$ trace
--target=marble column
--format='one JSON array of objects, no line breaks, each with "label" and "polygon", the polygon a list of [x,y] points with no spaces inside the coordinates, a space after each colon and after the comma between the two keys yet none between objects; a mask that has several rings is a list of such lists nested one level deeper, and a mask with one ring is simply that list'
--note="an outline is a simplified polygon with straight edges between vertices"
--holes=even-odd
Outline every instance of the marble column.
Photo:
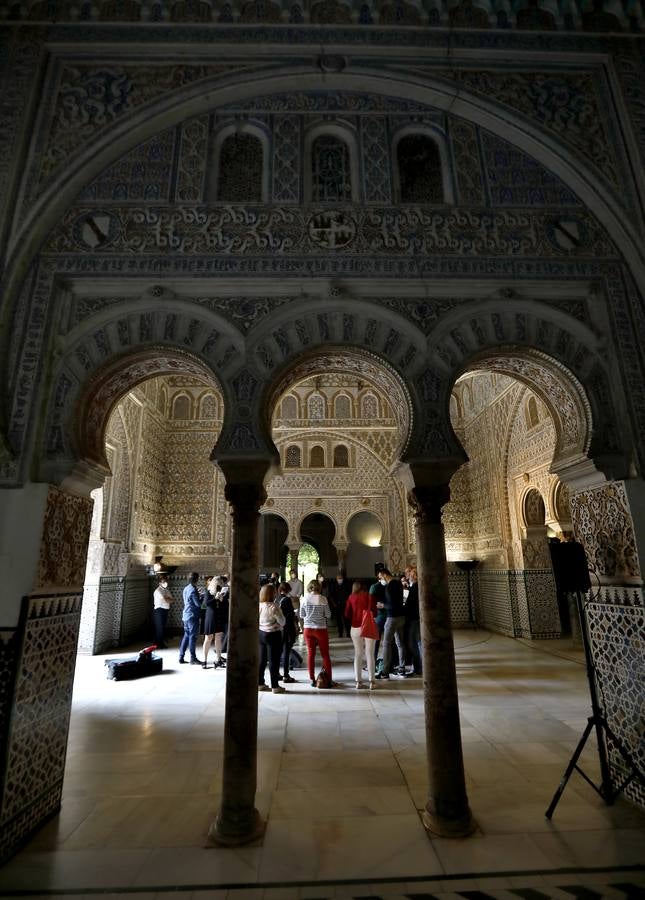
[{"label": "marble column", "polygon": [[346,562],[348,546],[349,546],[347,542],[337,541],[333,543],[337,552],[338,566],[338,571],[346,572]]},{"label": "marble column", "polygon": [[434,487],[413,487],[408,496],[415,514],[421,628],[423,644],[423,663],[424,697],[429,785],[428,797],[422,820],[429,833],[445,837],[461,837],[472,833],[476,826],[470,810],[466,793],[460,728],[455,657],[450,615],[449,588],[441,510],[449,498],[449,487],[445,485]]},{"label": "marble column", "polygon": [[[300,549],[303,547],[301,542],[292,543],[294,542],[288,542],[287,545],[288,549],[291,559],[291,563],[288,569],[293,569],[298,573],[298,560]],[[289,571],[287,571],[287,579],[288,581]]]},{"label": "marble column", "polygon": [[258,632],[258,601],[259,591],[258,544],[259,510],[267,497],[262,482],[232,482],[227,478],[225,496],[231,506],[233,520],[230,617],[229,621],[221,804],[218,814],[209,831],[209,837],[216,844],[231,846],[250,842],[262,834],[265,825],[255,807],[257,754],[258,680],[259,651]]}]

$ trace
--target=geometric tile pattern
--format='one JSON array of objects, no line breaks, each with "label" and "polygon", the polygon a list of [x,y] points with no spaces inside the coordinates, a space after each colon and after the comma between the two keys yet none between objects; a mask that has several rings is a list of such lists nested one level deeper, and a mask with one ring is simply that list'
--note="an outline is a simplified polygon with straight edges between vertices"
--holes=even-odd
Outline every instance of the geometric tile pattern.
[{"label": "geometric tile pattern", "polygon": [[[585,608],[600,705],[611,728],[641,773],[645,775],[645,695],[642,688],[645,683],[645,610],[643,606],[625,606],[587,601]],[[618,783],[627,770],[617,749],[609,752],[613,779]],[[632,783],[627,790],[628,796],[645,807],[645,784]]]},{"label": "geometric tile pattern", "polygon": [[119,639],[121,628],[120,624],[122,615],[123,601],[125,590],[125,576],[102,576],[98,588],[98,599],[96,617],[96,626],[92,651],[93,654],[99,653],[119,645]]},{"label": "geometric tile pattern", "polygon": [[472,576],[478,587],[477,595],[478,599],[476,617],[478,625],[504,635],[515,636],[514,622],[512,612],[509,583],[509,570],[491,570],[476,573]]},{"label": "geometric tile pattern", "polygon": [[[468,583],[469,574],[466,572],[455,572],[449,571],[449,588],[451,619],[452,628],[459,628],[469,625],[471,620],[469,606]],[[474,601],[474,589],[473,591],[473,603]]]},{"label": "geometric tile pattern", "polygon": [[81,593],[25,597],[18,636],[21,646],[17,669],[7,752],[2,807],[0,811],[0,860],[6,859],[45,819],[59,809],[66,753],[81,606]]},{"label": "geometric tile pattern", "polygon": [[532,639],[541,639],[556,638],[560,636],[561,630],[556,594],[555,581],[551,568],[542,570],[525,570],[518,574],[522,575],[525,584],[529,622],[529,631],[525,636]]}]

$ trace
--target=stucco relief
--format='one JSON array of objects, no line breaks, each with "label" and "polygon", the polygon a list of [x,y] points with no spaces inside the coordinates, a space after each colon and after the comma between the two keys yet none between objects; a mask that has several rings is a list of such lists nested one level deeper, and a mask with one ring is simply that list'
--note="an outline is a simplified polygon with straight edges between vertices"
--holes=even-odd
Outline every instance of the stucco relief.
[{"label": "stucco relief", "polygon": [[46,136],[41,136],[42,143],[39,181],[40,189],[65,161],[91,139],[148,102],[188,84],[240,68],[240,66],[222,64],[194,65],[160,63],[156,64],[126,63],[106,60],[100,64],[76,61],[62,63],[55,95],[51,103],[51,116]]},{"label": "stucco relief", "polygon": [[83,584],[92,516],[93,501],[88,498],[70,494],[50,485],[48,494],[42,532],[42,538],[36,584],[36,589],[58,587],[69,589],[77,589]]},{"label": "stucco relief", "polygon": [[593,217],[584,210],[566,212],[567,233],[575,233],[575,241],[561,239],[559,223],[563,216],[554,211],[531,208],[507,210],[435,209],[419,206],[409,208],[356,206],[338,211],[345,223],[333,225],[334,234],[353,234],[349,240],[321,243],[310,224],[316,217],[329,219],[329,210],[321,207],[188,206],[184,204],[172,206],[136,207],[112,206],[101,208],[82,206],[70,209],[46,244],[46,253],[59,253],[97,251],[102,254],[167,252],[193,255],[207,253],[237,256],[249,253],[264,253],[286,255],[316,255],[331,249],[342,255],[349,253],[401,255],[472,254],[498,256],[508,255],[558,257],[614,256],[615,249]]},{"label": "stucco relief", "polygon": [[600,579],[617,582],[641,579],[641,569],[637,551],[632,519],[623,482],[614,482],[592,490],[577,492],[571,498],[571,510],[575,536],[584,546],[589,567]]},{"label": "stucco relief", "polygon": [[103,444],[105,424],[110,411],[119,398],[128,392],[132,386],[146,379],[165,372],[186,373],[204,378],[210,376],[204,365],[188,355],[178,351],[169,353],[166,348],[157,348],[156,352],[149,349],[141,352],[132,359],[112,366],[108,372],[101,373],[84,393],[82,403],[82,415],[83,429],[81,444],[88,458],[98,461],[104,459]]},{"label": "stucco relief", "polygon": [[434,72],[456,80],[474,92],[496,100],[524,114],[541,128],[550,130],[596,166],[608,180],[616,184],[618,167],[614,149],[607,135],[606,116],[601,111],[604,105],[598,74],[592,71],[538,73],[540,72],[505,72],[459,69],[446,73],[434,69]]}]

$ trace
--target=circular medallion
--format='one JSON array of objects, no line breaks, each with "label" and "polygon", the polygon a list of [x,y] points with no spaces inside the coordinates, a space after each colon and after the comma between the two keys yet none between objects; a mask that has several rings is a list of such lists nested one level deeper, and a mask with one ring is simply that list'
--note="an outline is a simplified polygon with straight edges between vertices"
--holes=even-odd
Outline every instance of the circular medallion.
[{"label": "circular medallion", "polygon": [[310,219],[308,225],[309,236],[313,243],[326,249],[336,249],[347,246],[352,242],[356,234],[356,223],[349,215],[342,211],[332,210],[327,210],[314,214]]}]

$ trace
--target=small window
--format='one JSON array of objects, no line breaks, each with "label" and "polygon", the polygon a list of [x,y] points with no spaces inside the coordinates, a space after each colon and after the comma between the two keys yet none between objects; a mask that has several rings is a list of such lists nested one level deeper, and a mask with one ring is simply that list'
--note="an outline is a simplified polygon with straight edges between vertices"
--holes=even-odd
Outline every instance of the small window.
[{"label": "small window", "polygon": [[217,200],[225,202],[262,202],[263,160],[263,150],[261,140],[256,135],[236,133],[226,137],[220,148],[217,189]]},{"label": "small window", "polygon": [[322,135],[313,140],[312,151],[312,202],[339,202],[352,201],[352,192],[349,147],[343,140],[332,135]]},{"label": "small window", "polygon": [[285,457],[285,465],[289,468],[299,468],[301,465],[301,451],[299,446],[295,445],[291,445],[287,447]]},{"label": "small window", "polygon": [[347,419],[351,417],[351,403],[350,398],[346,395],[340,395],[335,398],[334,406],[335,408],[335,417],[341,419]]},{"label": "small window", "polygon": [[320,420],[325,418],[325,401],[321,394],[312,394],[308,400],[308,417],[311,419]]},{"label": "small window", "polygon": [[399,179],[401,202],[420,203],[442,203],[444,199],[443,194],[443,182],[439,148],[433,139],[423,134],[410,134],[401,138],[397,145],[396,151]]},{"label": "small window", "polygon": [[527,526],[537,526],[544,525],[545,521],[545,505],[542,496],[535,488],[527,492],[524,501],[524,518]]},{"label": "small window", "polygon": [[190,399],[185,395],[181,395],[176,397],[173,403],[173,412],[172,419],[188,419],[191,417],[190,412]]},{"label": "small window", "polygon": [[334,463],[333,461],[334,468],[345,468],[349,466],[349,455],[347,446],[343,445],[337,445],[334,449]]},{"label": "small window", "polygon": [[362,418],[369,419],[378,417],[378,405],[377,398],[372,394],[367,394],[362,398],[361,405]]},{"label": "small window", "polygon": [[293,419],[297,418],[297,398],[291,395],[283,399],[281,406],[282,418],[287,419]]},{"label": "small window", "polygon": [[322,468],[325,466],[324,449],[322,446],[317,445],[312,447],[310,453],[310,468]]}]

